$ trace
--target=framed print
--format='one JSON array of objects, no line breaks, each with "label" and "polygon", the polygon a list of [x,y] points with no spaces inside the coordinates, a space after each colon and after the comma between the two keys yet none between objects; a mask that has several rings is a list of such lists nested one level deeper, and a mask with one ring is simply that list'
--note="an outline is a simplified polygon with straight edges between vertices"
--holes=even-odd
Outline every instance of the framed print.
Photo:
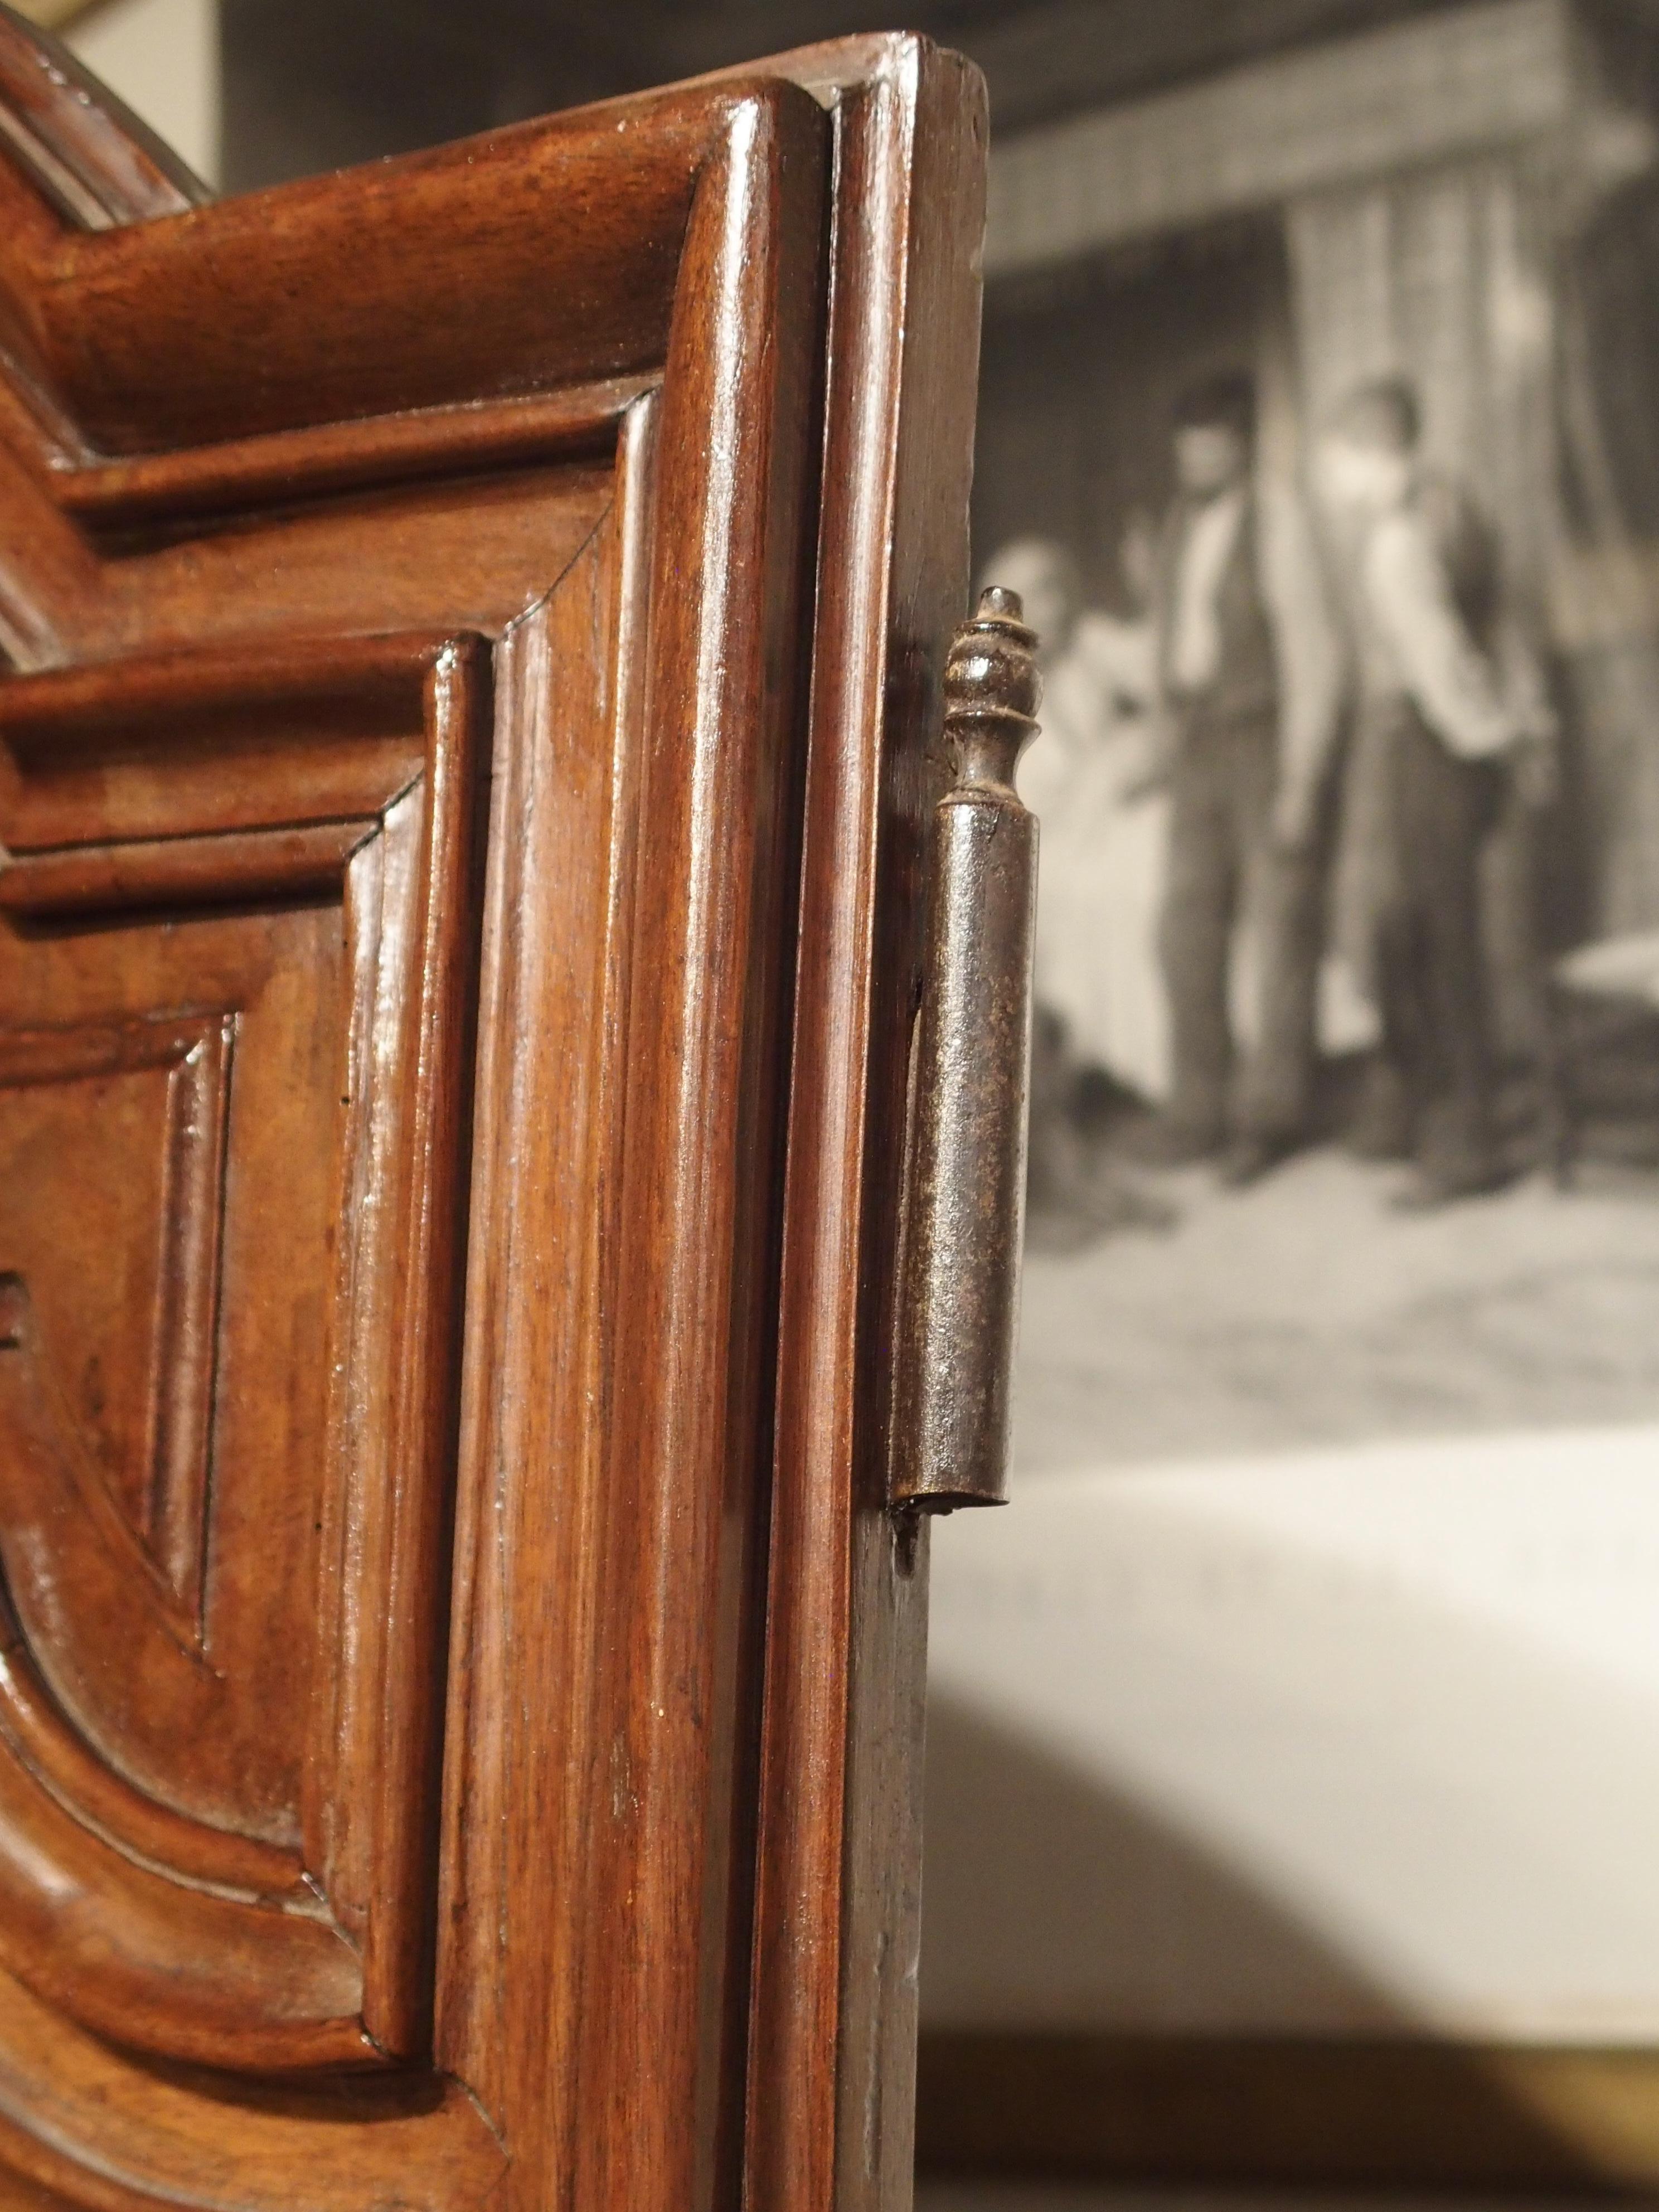
[{"label": "framed print", "polygon": [[1042,825],[1030,1210],[1012,1514],[951,1526],[936,1546],[923,1990],[923,2170],[1193,2181],[1562,2185],[1659,2179],[1659,342],[1649,275],[1659,235],[1651,32],[1615,12],[1498,0],[1268,53],[996,143],[974,529],[981,577],[1018,588],[1046,643],[1047,705],[1021,785]]}]

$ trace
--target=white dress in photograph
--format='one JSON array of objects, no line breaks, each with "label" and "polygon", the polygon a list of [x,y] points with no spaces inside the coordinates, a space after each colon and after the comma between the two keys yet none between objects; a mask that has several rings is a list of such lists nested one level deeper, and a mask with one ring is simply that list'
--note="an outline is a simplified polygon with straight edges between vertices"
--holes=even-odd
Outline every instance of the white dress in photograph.
[{"label": "white dress in photograph", "polygon": [[1145,788],[1151,761],[1149,705],[1153,693],[1154,652],[1151,625],[1091,612],[1080,617],[1066,648],[1046,670],[1041,733],[1021,762],[1019,789],[1042,825],[1036,951],[1036,997],[1066,1022],[1068,1053],[1078,1064],[1098,1066],[1142,1097],[1156,1101],[1167,1097],[1170,1077],[1169,1018],[1157,946],[1168,842],[1169,801],[1164,791]]}]

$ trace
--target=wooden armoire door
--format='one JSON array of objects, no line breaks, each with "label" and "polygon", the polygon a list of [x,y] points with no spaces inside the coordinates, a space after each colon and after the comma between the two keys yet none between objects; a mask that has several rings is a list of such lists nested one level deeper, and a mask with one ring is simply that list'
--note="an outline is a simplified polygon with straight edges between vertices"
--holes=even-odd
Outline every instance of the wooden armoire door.
[{"label": "wooden armoire door", "polygon": [[914,1834],[927,1536],[884,1512],[896,1228],[925,813],[938,780],[938,678],[963,596],[985,125],[975,74],[913,38],[874,39],[218,204],[51,46],[7,15],[0,27],[0,2205],[527,2212],[873,2212],[908,2196],[917,1875]]}]

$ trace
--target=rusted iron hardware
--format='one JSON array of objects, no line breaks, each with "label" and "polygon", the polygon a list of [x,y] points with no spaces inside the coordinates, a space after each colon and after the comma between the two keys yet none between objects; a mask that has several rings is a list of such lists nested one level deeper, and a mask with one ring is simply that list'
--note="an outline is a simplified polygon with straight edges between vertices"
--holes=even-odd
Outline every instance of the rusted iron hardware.
[{"label": "rusted iron hardware", "polygon": [[1011,1390],[1024,1200],[1032,953],[1038,830],[1013,787],[1018,757],[1035,732],[1042,682],[1018,594],[992,587],[952,641],[945,674],[945,736],[955,758],[955,782],[936,806],[923,986],[915,1059],[898,1328],[890,1500],[896,1510],[939,1511],[1004,1502],[1010,1437]]}]

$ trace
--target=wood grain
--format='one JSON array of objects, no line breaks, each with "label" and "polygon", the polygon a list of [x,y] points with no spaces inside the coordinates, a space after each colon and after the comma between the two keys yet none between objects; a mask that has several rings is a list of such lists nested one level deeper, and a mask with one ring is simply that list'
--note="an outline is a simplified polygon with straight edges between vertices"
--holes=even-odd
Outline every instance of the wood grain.
[{"label": "wood grain", "polygon": [[885,1511],[893,1285],[910,1021],[920,976],[923,827],[942,780],[939,683],[949,637],[965,602],[986,112],[978,73],[921,40],[807,50],[790,66],[835,101],[838,151],[825,476],[854,495],[824,501],[809,765],[782,1307],[776,1486],[772,1540],[748,2179],[754,2202],[787,2212],[883,2212],[909,2201],[921,1893],[921,1789],[928,1532],[904,1547]]},{"label": "wood grain", "polygon": [[213,205],[7,18],[0,45],[0,2203],[454,2207],[651,2212],[898,2207],[908,2189],[924,1555],[898,1547],[880,1507],[903,1088],[938,667],[963,589],[983,117],[973,75],[916,40],[865,40],[251,198]]},{"label": "wood grain", "polygon": [[154,2212],[156,2203],[237,2207],[252,2212],[382,2212],[390,2201],[410,2212],[471,2212],[492,2202],[506,2169],[504,2153],[464,2087],[417,2075],[370,2084],[343,2078],[279,2088],[149,2064],[141,2068],[61,2018],[10,1978],[0,1977],[0,2012],[11,2029],[0,2045],[0,2201],[84,2205],[92,2212]]},{"label": "wood grain", "polygon": [[[217,1308],[219,1186],[222,1176],[233,1027],[225,1018],[204,1018],[15,1032],[0,1040],[0,1083],[11,1095],[8,1105],[40,1110],[55,1088],[66,1082],[137,1075],[160,1103],[157,1208],[163,1220],[149,1330],[134,1332],[140,1367],[131,1395],[141,1425],[124,1438],[103,1427],[113,1489],[180,1609],[183,1635],[191,1638],[201,1607],[211,1392],[211,1339]],[[13,1284],[8,1302],[26,1308],[27,1292]]]},{"label": "wood grain", "polygon": [[191,835],[17,855],[0,873],[0,909],[37,917],[128,910],[141,906],[174,908],[216,901],[238,902],[319,895],[339,883],[352,855],[371,834],[361,818],[265,832]]},{"label": "wood grain", "polygon": [[100,230],[35,220],[11,229],[0,246],[0,292],[27,301],[27,368],[94,452],[137,454],[425,407],[516,397],[641,370],[663,361],[682,243],[703,160],[740,93],[667,94],[504,129],[481,138],[147,222]]},{"label": "wood grain", "polygon": [[614,377],[520,399],[417,408],[366,422],[330,423],[129,459],[59,465],[55,494],[64,510],[106,531],[244,508],[274,500],[294,501],[465,469],[513,469],[572,453],[603,453],[613,445],[623,413],[656,380],[654,372]]},{"label": "wood grain", "polygon": [[[70,979],[94,991],[143,984],[124,886],[142,906],[242,906],[263,885],[267,897],[302,888],[329,902],[282,938],[257,913],[205,925],[240,938],[241,979],[191,958],[191,939],[167,919],[151,938],[183,955],[179,981],[221,1010],[181,1031],[141,1003],[115,1029],[0,1030],[0,1127],[21,1165],[81,1125],[63,1119],[94,1082],[162,1061],[175,1110],[136,1142],[160,1145],[153,1222],[161,1237],[149,1476],[124,1514],[65,1364],[85,1301],[58,1293],[104,1218],[51,1187],[46,1213],[0,1200],[0,1421],[7,1437],[0,1549],[35,1691],[14,1703],[28,1789],[14,1802],[15,1832],[31,1840],[16,1856],[8,1962],[82,2020],[176,2057],[270,2069],[374,2060],[420,2050],[428,2031],[436,1759],[455,1382],[453,1286],[458,1270],[478,876],[478,757],[489,691],[475,641],[393,637],[276,659],[267,649],[15,680],[3,691],[12,803],[6,827],[50,850],[13,862],[0,883],[44,873],[59,914],[92,907],[102,928],[18,941],[0,973],[0,1014],[71,1011]],[[287,1361],[300,1343],[328,1351],[331,1326],[305,1238],[343,1223],[331,1353],[303,1388]],[[236,1844],[278,1844],[304,1853],[278,1885],[222,1899]],[[102,1754],[112,1780],[101,1790],[82,1775],[73,1801],[88,1817],[82,1835],[63,1820],[67,1735]],[[270,1537],[316,1500],[318,1543],[301,1540],[274,1575]],[[280,825],[308,808],[357,818],[324,825],[335,872],[319,873],[319,838]],[[188,829],[227,820],[240,833],[122,841],[124,831]],[[151,1855],[179,1827],[201,1825],[180,1864]],[[215,1455],[210,1587],[202,1600],[210,1453]],[[6,1120],[6,1085],[21,1086],[35,1119]],[[338,1055],[328,1087],[301,1080],[318,1055]],[[52,1870],[46,1893],[19,1887],[25,1865]],[[109,1971],[89,1975],[87,1945],[103,1944]],[[272,815],[276,855],[247,825]],[[187,1947],[175,1958],[159,1932],[163,1918]]]},{"label": "wood grain", "polygon": [[107,1847],[12,1760],[0,1760],[0,1964],[64,2014],[110,2038],[205,2063],[256,2070],[374,2063],[377,2055],[362,2031],[362,1980],[357,1960],[336,1928],[299,1912],[250,1906],[154,1873]]},{"label": "wood grain", "polygon": [[[763,1534],[770,1420],[768,1304],[774,1302],[792,801],[799,769],[805,674],[793,650],[808,566],[805,473],[820,331],[823,119],[811,102],[784,88],[744,103],[719,160],[710,161],[686,242],[661,404],[637,419],[627,447],[619,535],[610,536],[517,640],[513,679],[540,691],[548,655],[562,668],[566,689],[546,743],[556,757],[588,763],[568,799],[590,811],[590,830],[540,796],[531,763],[508,759],[497,787],[527,838],[491,841],[503,872],[492,892],[485,968],[485,1030],[538,1041],[552,1065],[584,1073],[546,1121],[522,1042],[498,1066],[484,1063],[470,1294],[478,1323],[464,1448],[456,1680],[466,1699],[451,1733],[478,1746],[484,1769],[456,1770],[446,1837],[455,1852],[448,1933],[464,1900],[452,2002],[441,1994],[440,2052],[495,2087],[492,2110],[532,2097],[541,2139],[573,2172],[579,2201],[642,2206],[714,2203],[728,2193],[739,2154],[752,1839],[743,1813],[759,1718],[757,1553]],[[512,1719],[525,1593],[550,1582],[574,1595],[575,1681],[546,1683],[566,1766],[532,1832],[522,1828]],[[489,1989],[501,1964],[478,1953],[506,1923],[507,1966],[533,1984],[550,1937],[577,1953],[535,2015],[519,2020]],[[491,1491],[484,1468],[538,1468],[565,1504],[556,1523]],[[593,919],[550,939],[522,913],[538,884],[555,884]],[[615,688],[597,671],[573,685],[583,640],[609,633]],[[536,1270],[544,1310],[514,1325],[512,1270]],[[516,1251],[498,1229],[507,1171],[517,1201]],[[545,1195],[546,1227],[524,1206],[525,1176]],[[582,1988],[604,1988],[599,2014],[580,2008]],[[592,944],[584,978],[570,974],[575,948]]]}]

